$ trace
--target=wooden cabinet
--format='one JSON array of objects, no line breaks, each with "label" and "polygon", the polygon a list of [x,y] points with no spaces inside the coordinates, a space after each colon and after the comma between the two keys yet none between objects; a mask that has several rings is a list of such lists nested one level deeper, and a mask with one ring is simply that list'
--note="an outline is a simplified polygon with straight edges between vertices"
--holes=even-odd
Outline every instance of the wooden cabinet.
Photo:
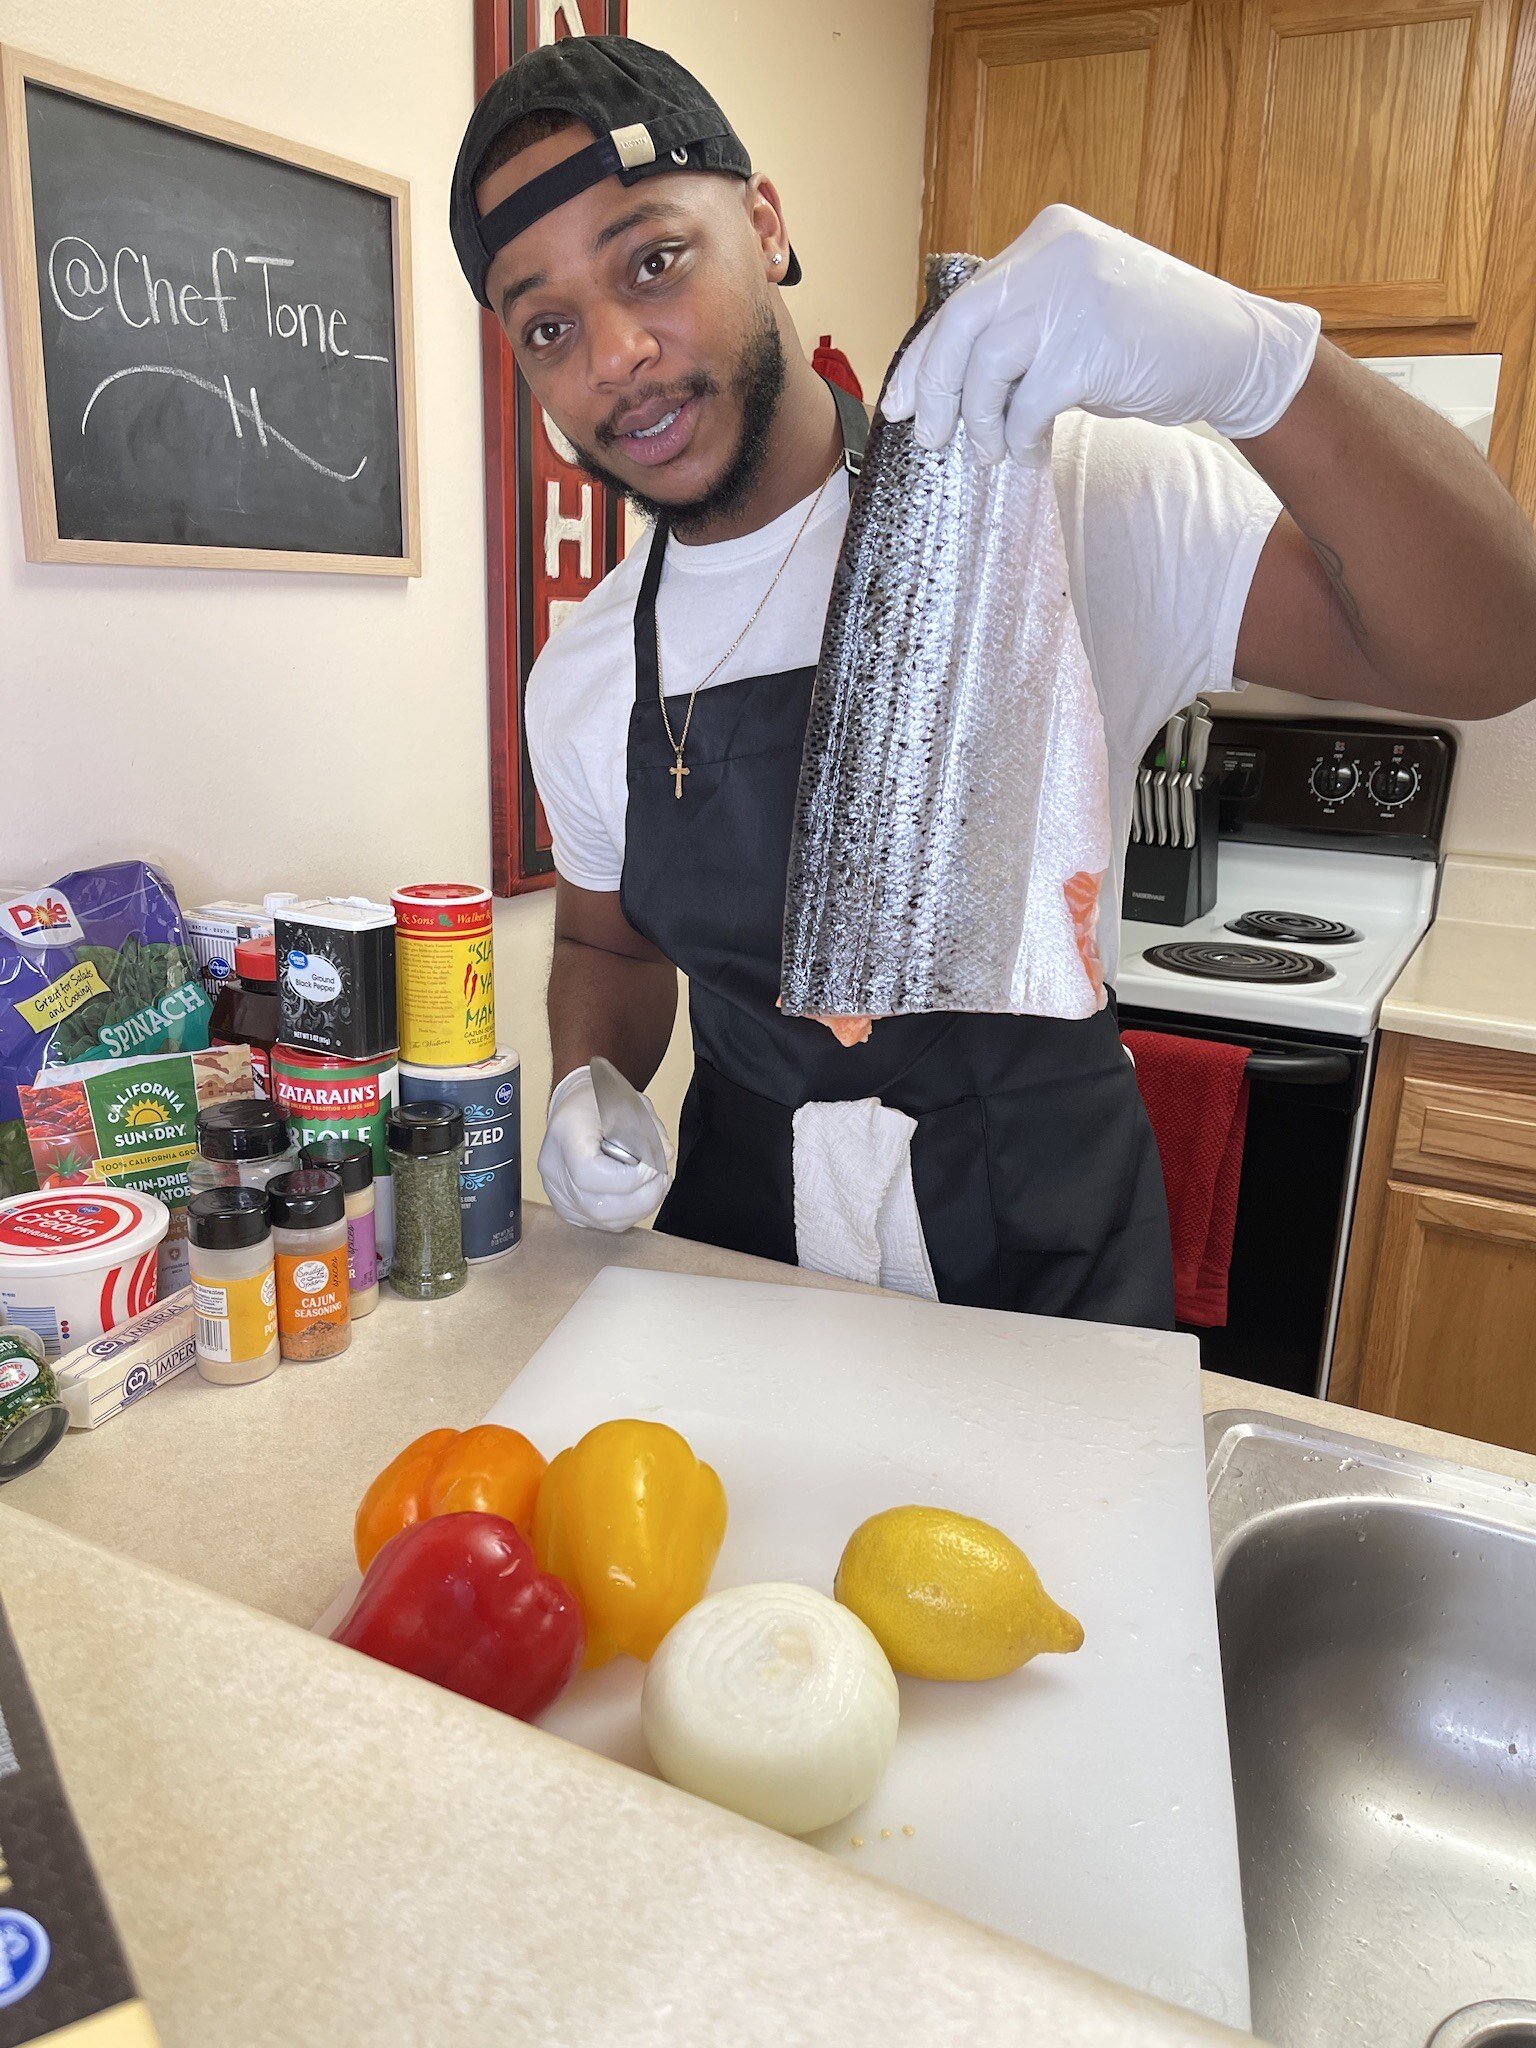
[{"label": "wooden cabinet", "polygon": [[931,87],[929,204],[924,249],[970,249],[989,256],[1007,244],[1042,207],[1064,199],[1159,246],[1173,247],[1188,119],[1192,0],[1160,0],[1134,8],[971,5],[949,9],[936,36]]},{"label": "wooden cabinet", "polygon": [[1253,290],[1316,304],[1333,339],[1355,355],[1499,354],[1503,359],[1489,458],[1530,512],[1536,512],[1536,236],[1536,0],[1159,0],[1123,8],[1087,0],[935,0],[923,247],[997,252],[1049,201],[1066,200]]},{"label": "wooden cabinet", "polygon": [[1463,1435],[1536,1452],[1536,1058],[1390,1035],[1385,1036],[1373,1097],[1329,1390],[1330,1398]]},{"label": "wooden cabinet", "polygon": [[1488,281],[1495,177],[1505,124],[1516,0],[1410,0],[1407,5],[1361,0],[1249,0],[1245,7],[1222,216],[1221,268],[1234,281],[1269,295],[1304,298],[1334,327],[1424,326],[1477,320]]}]

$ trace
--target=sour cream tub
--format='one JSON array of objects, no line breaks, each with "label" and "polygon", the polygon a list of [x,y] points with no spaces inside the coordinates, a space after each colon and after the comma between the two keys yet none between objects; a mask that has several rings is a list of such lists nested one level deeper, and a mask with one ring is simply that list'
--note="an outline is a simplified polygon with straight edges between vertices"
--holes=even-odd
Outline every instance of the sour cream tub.
[{"label": "sour cream tub", "polygon": [[96,1338],[147,1309],[157,1298],[157,1249],[168,1232],[169,1209],[153,1196],[133,1190],[73,1186],[22,1194],[0,1202],[0,1323],[14,1324],[39,1336],[49,1359]]}]

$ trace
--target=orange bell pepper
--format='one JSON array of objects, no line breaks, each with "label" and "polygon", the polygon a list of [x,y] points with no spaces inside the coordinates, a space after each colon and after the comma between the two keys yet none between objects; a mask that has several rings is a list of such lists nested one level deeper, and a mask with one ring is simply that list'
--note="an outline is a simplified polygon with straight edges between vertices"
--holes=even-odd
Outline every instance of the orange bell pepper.
[{"label": "orange bell pepper", "polygon": [[624,1419],[601,1424],[552,1461],[540,1486],[532,1536],[538,1563],[573,1589],[587,1619],[586,1666],[598,1666],[621,1653],[648,1660],[672,1625],[703,1596],[727,1526],[727,1503],[720,1479],[677,1431],[653,1421]]},{"label": "orange bell pepper", "polygon": [[512,1522],[525,1537],[530,1536],[537,1496],[547,1462],[521,1432],[488,1423],[459,1432],[447,1428],[431,1431],[413,1441],[372,1481],[358,1508],[354,1534],[359,1568],[365,1571],[382,1546],[401,1530],[434,1516],[461,1511],[492,1513]]}]

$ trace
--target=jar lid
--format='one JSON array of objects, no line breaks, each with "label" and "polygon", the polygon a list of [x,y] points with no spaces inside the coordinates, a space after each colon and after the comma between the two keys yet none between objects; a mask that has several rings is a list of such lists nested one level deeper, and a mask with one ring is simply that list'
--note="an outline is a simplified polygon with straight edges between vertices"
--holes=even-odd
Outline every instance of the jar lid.
[{"label": "jar lid", "polygon": [[213,1189],[192,1196],[187,1209],[189,1240],[196,1247],[212,1250],[235,1250],[260,1245],[270,1232],[270,1211],[266,1195],[259,1189],[237,1187]]},{"label": "jar lid", "polygon": [[386,1127],[389,1148],[408,1156],[441,1155],[458,1149],[464,1142],[464,1118],[461,1110],[450,1103],[418,1102],[402,1106],[391,1113]]},{"label": "jar lid", "polygon": [[217,1103],[199,1111],[196,1123],[197,1146],[204,1157],[221,1160],[243,1160],[279,1157],[290,1148],[288,1121],[279,1105],[263,1099],[243,1099]]},{"label": "jar lid", "polygon": [[292,1228],[317,1228],[343,1221],[345,1216],[345,1198],[341,1179],[336,1172],[318,1168],[304,1168],[274,1177],[266,1186],[274,1226]]},{"label": "jar lid", "polygon": [[321,1137],[301,1147],[298,1156],[301,1167],[327,1170],[339,1176],[344,1193],[360,1193],[371,1185],[374,1177],[371,1146],[365,1142],[334,1137]]},{"label": "jar lid", "polygon": [[264,934],[236,945],[233,954],[235,973],[244,981],[259,984],[270,984],[275,989],[278,980],[274,935]]}]

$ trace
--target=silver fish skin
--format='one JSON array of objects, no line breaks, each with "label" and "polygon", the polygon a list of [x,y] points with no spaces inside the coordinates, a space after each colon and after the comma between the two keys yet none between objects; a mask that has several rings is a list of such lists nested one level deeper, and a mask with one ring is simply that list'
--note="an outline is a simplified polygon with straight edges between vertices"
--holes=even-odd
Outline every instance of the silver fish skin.
[{"label": "silver fish skin", "polygon": [[[952,1010],[1085,1017],[1105,1001],[1095,937],[1100,882],[1111,861],[1107,756],[1103,720],[1072,604],[1049,452],[989,465],[974,454],[962,423],[944,449],[921,448],[908,421],[888,422],[877,408],[833,583],[803,753],[786,893],[781,1004],[785,1013],[833,1020]],[[970,254],[929,258],[927,303],[890,367],[943,302],[980,264]]]}]

